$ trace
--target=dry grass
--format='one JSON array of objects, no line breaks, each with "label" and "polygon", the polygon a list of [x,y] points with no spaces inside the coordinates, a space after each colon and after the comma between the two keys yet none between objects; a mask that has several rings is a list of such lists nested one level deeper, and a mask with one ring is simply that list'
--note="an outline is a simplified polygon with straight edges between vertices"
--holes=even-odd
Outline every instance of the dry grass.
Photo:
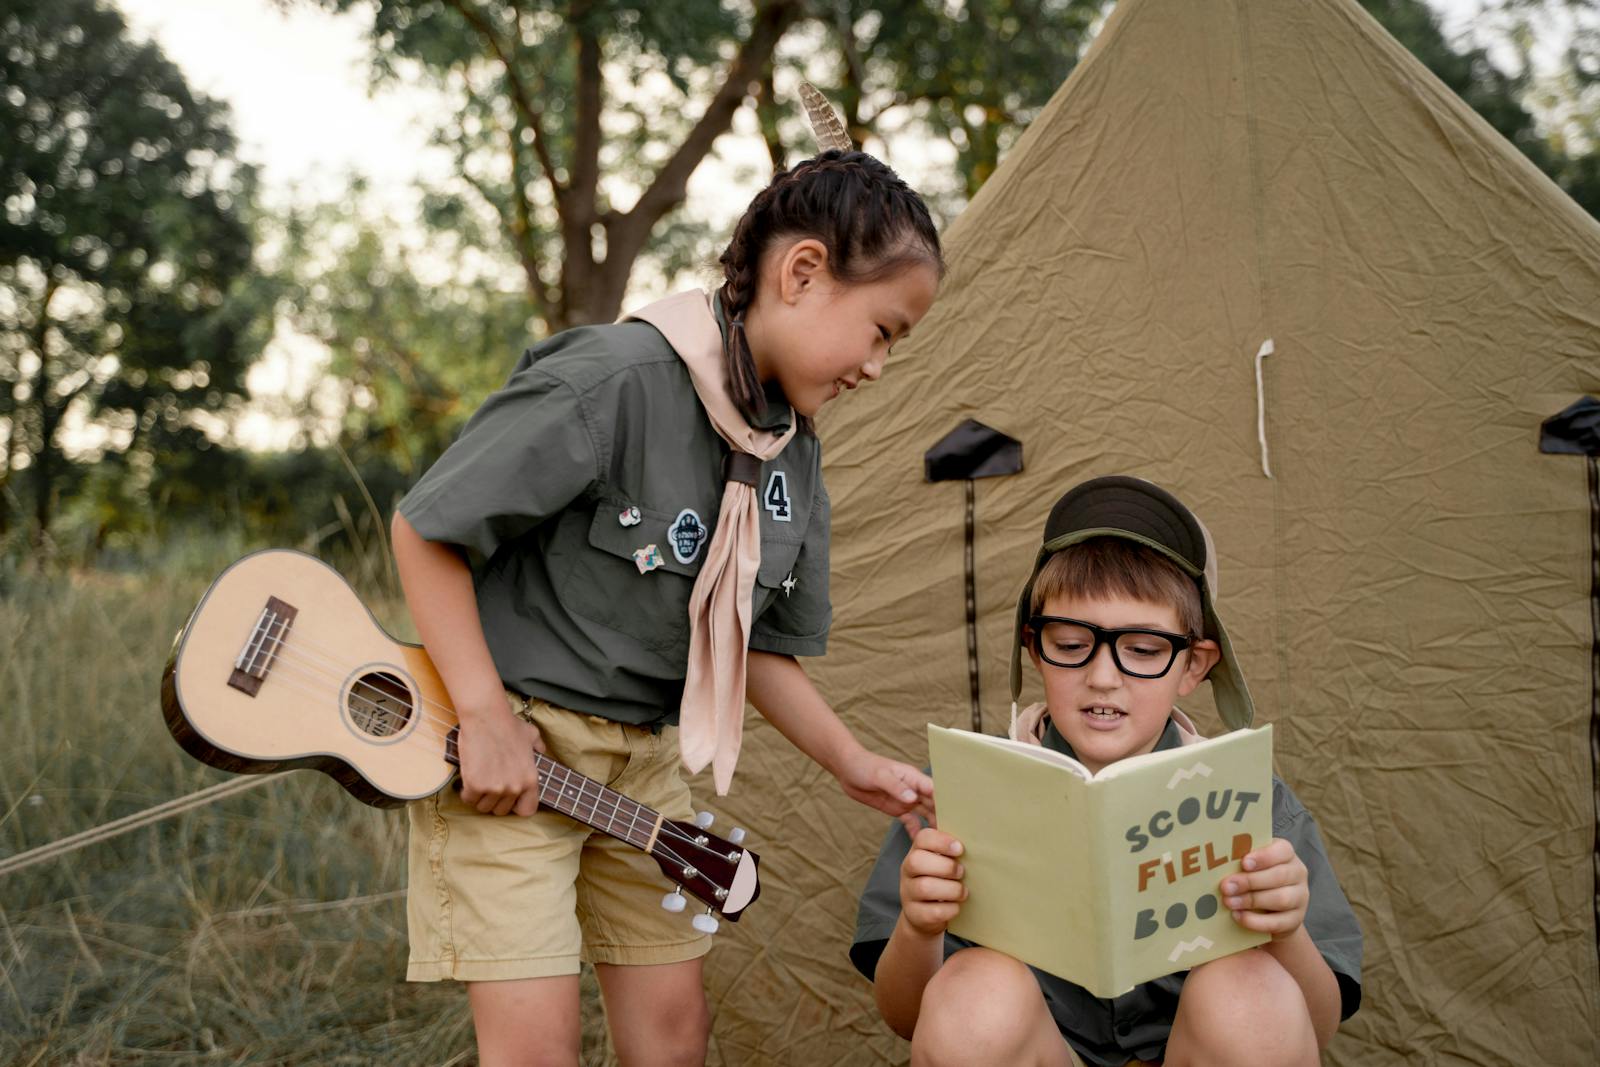
[{"label": "dry grass", "polygon": [[[364,807],[318,773],[300,773],[0,879],[0,1064],[461,1065],[476,1062],[464,992],[456,984],[405,984],[404,815]],[[172,638],[222,560],[214,564],[167,560],[158,574],[45,577],[0,573],[0,825],[1,859],[224,780],[177,749],[162,725],[157,685]],[[586,1061],[605,1062],[605,1040],[591,981],[586,992]],[[392,601],[377,606],[391,624],[402,614]]]}]

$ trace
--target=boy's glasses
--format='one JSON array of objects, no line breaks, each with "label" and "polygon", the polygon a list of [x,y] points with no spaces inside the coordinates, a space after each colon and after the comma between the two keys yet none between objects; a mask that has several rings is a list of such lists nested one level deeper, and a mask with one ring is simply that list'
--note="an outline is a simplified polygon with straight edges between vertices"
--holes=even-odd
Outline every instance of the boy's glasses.
[{"label": "boy's glasses", "polygon": [[1178,653],[1193,644],[1194,637],[1150,629],[1135,628],[1105,629],[1088,622],[1064,617],[1037,615],[1028,620],[1034,639],[1034,648],[1043,660],[1060,668],[1082,668],[1092,661],[1103,643],[1110,646],[1114,664],[1124,675],[1145,679],[1159,678],[1168,673]]}]

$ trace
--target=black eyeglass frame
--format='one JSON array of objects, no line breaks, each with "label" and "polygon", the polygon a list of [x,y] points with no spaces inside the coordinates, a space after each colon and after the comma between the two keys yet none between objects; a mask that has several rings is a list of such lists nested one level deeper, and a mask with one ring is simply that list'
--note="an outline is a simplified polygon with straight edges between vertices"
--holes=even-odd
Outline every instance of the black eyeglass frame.
[{"label": "black eyeglass frame", "polygon": [[[1179,634],[1148,628],[1127,628],[1107,629],[1083,620],[1060,616],[1034,615],[1029,618],[1028,625],[1032,632],[1034,650],[1046,663],[1066,669],[1082,669],[1094,661],[1102,644],[1109,646],[1114,664],[1122,674],[1139,679],[1158,679],[1169,673],[1179,653],[1192,646],[1198,638],[1193,635]],[[1159,672],[1151,673],[1130,670],[1122,663],[1117,647],[1117,639],[1127,634],[1148,635],[1163,638],[1171,643],[1172,653],[1167,663]],[[1079,663],[1064,663],[1053,658],[1045,652],[1043,644],[1043,626],[1050,623],[1064,623],[1083,628],[1093,634],[1094,642],[1087,656]]]}]

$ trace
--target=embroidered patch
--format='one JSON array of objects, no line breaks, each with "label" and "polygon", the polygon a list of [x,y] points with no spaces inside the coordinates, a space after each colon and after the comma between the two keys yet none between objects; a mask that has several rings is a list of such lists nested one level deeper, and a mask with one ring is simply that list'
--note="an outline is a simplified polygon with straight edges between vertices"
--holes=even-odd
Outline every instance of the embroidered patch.
[{"label": "embroidered patch", "polygon": [[668,531],[674,555],[680,564],[691,564],[698,556],[701,548],[708,537],[708,531],[700,518],[693,509],[684,508]]},{"label": "embroidered patch", "polygon": [[772,514],[775,521],[790,522],[792,518],[792,513],[785,472],[779,469],[773,469],[763,496],[763,507]]},{"label": "embroidered patch", "polygon": [[651,544],[635,550],[632,554],[640,574],[644,574],[664,565],[664,559],[655,544]]}]

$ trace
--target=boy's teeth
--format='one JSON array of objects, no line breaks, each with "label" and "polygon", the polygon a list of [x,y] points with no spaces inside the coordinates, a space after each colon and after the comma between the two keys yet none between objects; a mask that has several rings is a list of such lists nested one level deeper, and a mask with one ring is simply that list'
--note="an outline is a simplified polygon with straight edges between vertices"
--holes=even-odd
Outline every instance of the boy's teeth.
[{"label": "boy's teeth", "polygon": [[1112,717],[1121,713],[1117,708],[1101,707],[1092,707],[1087,709],[1089,713],[1098,717]]}]

